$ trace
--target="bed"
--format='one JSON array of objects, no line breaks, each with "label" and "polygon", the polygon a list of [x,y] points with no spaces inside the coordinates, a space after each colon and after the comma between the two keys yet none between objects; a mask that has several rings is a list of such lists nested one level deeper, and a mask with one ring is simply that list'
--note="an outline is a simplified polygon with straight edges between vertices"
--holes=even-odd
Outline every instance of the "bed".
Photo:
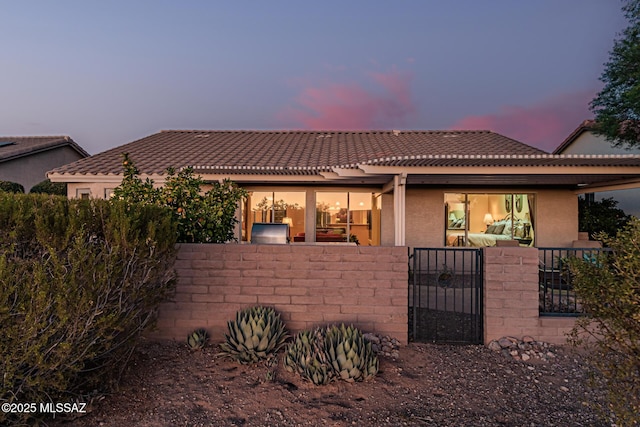
[{"label": "bed", "polygon": [[[495,222],[487,228],[486,233],[467,233],[468,246],[464,244],[464,231],[451,233],[447,235],[447,246],[462,246],[481,247],[496,246],[496,241],[501,240],[507,240],[520,239],[524,237],[524,225],[518,222],[514,224],[515,229],[512,237],[512,224],[510,220],[503,220]],[[532,242],[529,238],[528,242]]]}]

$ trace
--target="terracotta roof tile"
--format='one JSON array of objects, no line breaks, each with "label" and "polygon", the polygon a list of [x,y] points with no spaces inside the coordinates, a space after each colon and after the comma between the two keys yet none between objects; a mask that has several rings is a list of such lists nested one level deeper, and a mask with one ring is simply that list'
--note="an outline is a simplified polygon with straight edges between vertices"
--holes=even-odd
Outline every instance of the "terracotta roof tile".
[{"label": "terracotta roof tile", "polygon": [[51,172],[63,174],[121,174],[121,154],[127,152],[143,174],[161,174],[170,166],[177,168],[191,166],[217,171],[236,170],[240,167],[259,168],[292,172],[313,169],[328,170],[332,167],[353,165],[393,157],[440,155],[535,155],[547,154],[543,151],[490,131],[250,131],[227,131],[169,130],[160,132],[56,169]]}]

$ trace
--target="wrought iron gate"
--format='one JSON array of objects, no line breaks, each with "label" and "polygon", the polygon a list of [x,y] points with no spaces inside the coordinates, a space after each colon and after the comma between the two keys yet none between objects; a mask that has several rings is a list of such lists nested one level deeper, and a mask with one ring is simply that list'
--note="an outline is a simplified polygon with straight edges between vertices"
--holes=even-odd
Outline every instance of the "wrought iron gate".
[{"label": "wrought iron gate", "polygon": [[480,249],[472,248],[415,248],[410,256],[409,293],[409,331],[410,339],[417,342],[479,344],[483,342],[482,315],[482,253]]}]

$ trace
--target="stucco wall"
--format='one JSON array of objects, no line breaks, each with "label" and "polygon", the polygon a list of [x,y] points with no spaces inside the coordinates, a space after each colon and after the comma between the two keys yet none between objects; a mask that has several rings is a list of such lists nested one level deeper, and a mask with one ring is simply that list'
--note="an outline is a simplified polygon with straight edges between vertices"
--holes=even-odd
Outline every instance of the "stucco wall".
[{"label": "stucco wall", "polygon": [[46,179],[46,172],[82,158],[81,154],[66,145],[65,147],[59,147],[42,152],[21,157],[0,163],[0,180],[4,180],[16,182],[21,184],[27,193],[36,184]]},{"label": "stucco wall", "polygon": [[406,206],[405,210],[406,230],[405,244],[410,247],[444,247],[444,190],[436,190],[416,189],[408,188],[406,192]]},{"label": "stucco wall", "polygon": [[[569,190],[544,190],[534,191],[523,189],[490,190],[491,193],[534,193],[536,197],[535,231],[536,235],[536,246],[541,247],[549,246],[570,247],[573,240],[578,240],[577,196]],[[406,189],[406,207],[405,214],[406,226],[405,245],[411,247],[444,247],[444,192],[465,192],[478,194],[482,193],[483,189],[459,189],[451,190],[410,188]],[[393,194],[383,194],[381,214],[381,246],[394,246],[394,227]],[[77,188],[86,188],[91,190],[91,197],[104,197],[105,188],[115,188],[120,182],[109,184],[100,183],[68,184],[68,197],[76,197]],[[315,230],[313,226],[315,218],[314,209],[306,209],[306,223],[312,225],[306,230],[310,237]],[[317,187],[300,187],[297,191],[308,190],[307,204],[314,199],[313,195]],[[344,189],[353,191],[358,189]]]},{"label": "stucco wall", "polygon": [[194,329],[203,327],[209,330],[214,341],[221,342],[227,329],[226,322],[235,318],[236,311],[254,305],[274,306],[281,314],[288,328],[293,332],[329,323],[351,323],[364,330],[392,336],[406,343],[408,331],[408,286],[407,250],[403,247],[376,247],[329,245],[242,245],[238,244],[214,245],[181,244],[176,265],[179,280],[173,301],[162,304],[159,311],[158,329],[151,337],[182,340]]},{"label": "stucco wall", "polygon": [[[640,154],[640,148],[636,148],[630,149],[618,147],[614,147],[602,136],[597,136],[590,132],[582,132],[568,147],[563,150],[562,154]],[[596,193],[596,199],[608,198],[612,198],[619,202],[618,207],[622,209],[628,214],[640,217],[640,189],[628,189],[630,190],[609,191]]]},{"label": "stucco wall", "polygon": [[536,214],[535,218],[536,244],[537,247],[571,247],[573,240],[578,240],[578,196],[572,192],[567,190],[547,190],[538,192]]},{"label": "stucco wall", "polygon": [[592,133],[587,131],[582,133],[567,147],[563,150],[561,154],[640,154],[640,148],[629,149],[621,147],[613,147],[611,143],[607,141],[604,136],[597,136]]},{"label": "stucco wall", "polygon": [[[536,213],[534,217],[536,242],[535,246],[542,247],[548,246],[571,247],[572,241],[578,239],[578,209],[577,196],[569,190],[544,190],[534,191],[522,189],[507,189],[503,190],[491,190],[490,193],[533,193],[536,197]],[[444,192],[455,192],[481,194],[483,189],[462,189],[450,190],[428,189],[415,189],[407,189],[406,198],[406,245],[410,247],[444,247]]]}]

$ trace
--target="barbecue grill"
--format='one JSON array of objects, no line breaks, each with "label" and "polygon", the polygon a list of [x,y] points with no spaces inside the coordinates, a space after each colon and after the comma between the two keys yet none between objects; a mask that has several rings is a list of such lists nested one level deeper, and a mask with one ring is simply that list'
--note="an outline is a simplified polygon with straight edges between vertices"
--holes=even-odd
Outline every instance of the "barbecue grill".
[{"label": "barbecue grill", "polygon": [[283,223],[253,223],[251,231],[251,244],[285,244],[289,243],[289,224]]}]

